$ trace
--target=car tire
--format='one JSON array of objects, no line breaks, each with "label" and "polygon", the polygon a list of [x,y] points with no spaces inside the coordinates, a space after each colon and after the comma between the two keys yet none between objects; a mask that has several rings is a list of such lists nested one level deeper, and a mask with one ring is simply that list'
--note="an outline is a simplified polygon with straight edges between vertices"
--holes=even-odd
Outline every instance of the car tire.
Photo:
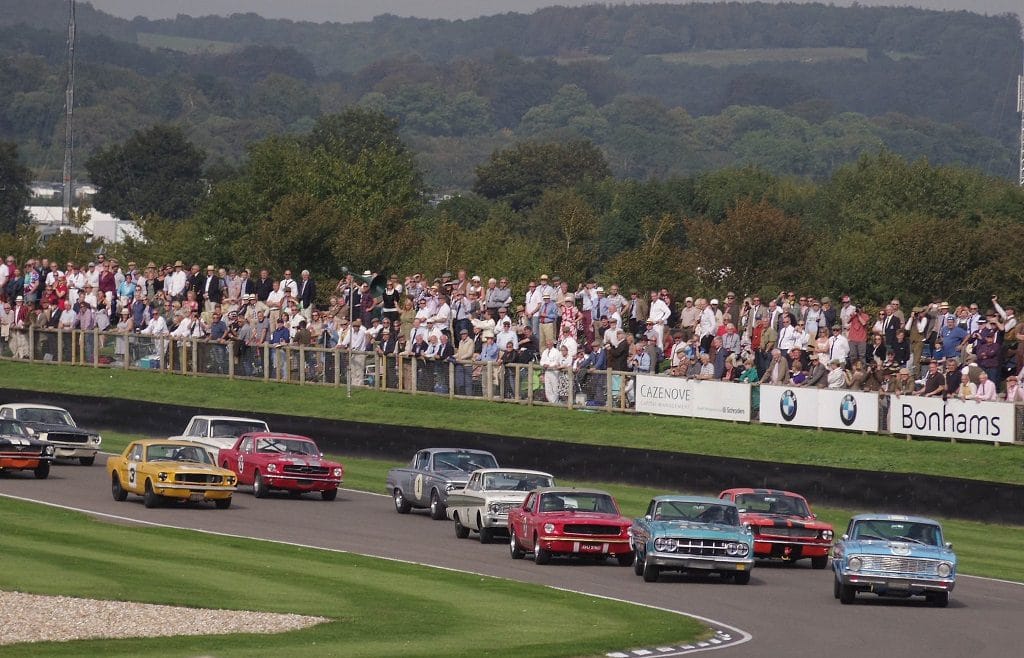
[{"label": "car tire", "polygon": [[534,551],[534,562],[538,565],[545,565],[549,563],[551,558],[551,552],[541,547],[538,537],[535,537],[533,553]]},{"label": "car tire", "polygon": [[145,508],[154,508],[160,505],[161,498],[153,489],[151,482],[148,479],[145,484],[144,497],[143,495]]},{"label": "car tire", "polygon": [[33,471],[35,478],[40,479],[45,479],[49,476],[51,466],[50,462],[40,462],[37,466]]},{"label": "car tire", "polygon": [[642,573],[643,580],[646,582],[656,582],[660,575],[660,570],[659,566],[647,562],[645,557]]},{"label": "car tire", "polygon": [[828,556],[811,557],[811,565],[813,569],[825,569],[828,564]]},{"label": "car tire", "polygon": [[838,600],[840,598],[841,592],[840,584],[838,578],[834,578],[834,585],[833,590],[834,598]]},{"label": "car tire", "polygon": [[85,466],[92,466],[95,461],[95,455],[87,457],[78,457],[80,465]]},{"label": "car tire", "polygon": [[525,553],[520,549],[514,532],[510,532],[510,541],[509,545],[510,555],[513,560],[523,559],[525,557]]},{"label": "car tire", "polygon": [[455,534],[456,538],[461,539],[467,539],[470,533],[470,529],[462,524],[457,513],[456,513],[454,517],[454,526]]},{"label": "car tire", "polygon": [[217,499],[214,502],[217,509],[228,509],[231,505],[232,500],[229,496],[229,498]]},{"label": "car tire", "polygon": [[118,475],[114,472],[111,479],[111,490],[112,496],[115,501],[122,502],[126,500],[128,495],[127,491],[122,486]]},{"label": "car tire", "polygon": [[934,592],[926,595],[926,599],[932,606],[943,608],[948,606],[949,598],[949,592]]},{"label": "car tire", "polygon": [[337,487],[332,489],[322,490],[321,495],[322,500],[327,501],[334,501],[337,497],[338,491]]},{"label": "car tire", "polygon": [[408,514],[411,509],[411,504],[405,499],[401,489],[395,488],[393,492],[393,499],[396,512],[400,514]]},{"label": "car tire", "polygon": [[644,568],[644,564],[643,560],[640,555],[638,550],[634,550],[634,555],[633,568],[636,576],[642,576]]},{"label": "car tire", "polygon": [[839,583],[839,599],[841,603],[845,605],[854,603],[856,596],[856,589],[852,586]]},{"label": "car tire", "polygon": [[442,503],[436,490],[431,492],[430,503],[430,515],[433,520],[442,520],[446,518],[446,506]]},{"label": "car tire", "polygon": [[635,557],[633,552],[620,554],[616,557],[618,565],[622,567],[628,567],[633,565]]},{"label": "car tire", "polygon": [[253,488],[253,493],[256,498],[264,498],[267,496],[268,490],[263,480],[261,473],[257,470],[254,475]]},{"label": "car tire", "polygon": [[493,528],[485,527],[479,514],[477,517],[478,529],[478,539],[481,544],[486,544],[491,543],[493,536]]},{"label": "car tire", "polygon": [[751,578],[751,573],[748,571],[744,571],[740,572],[738,571],[733,573],[732,579],[736,584],[741,585],[746,585],[750,582]]}]

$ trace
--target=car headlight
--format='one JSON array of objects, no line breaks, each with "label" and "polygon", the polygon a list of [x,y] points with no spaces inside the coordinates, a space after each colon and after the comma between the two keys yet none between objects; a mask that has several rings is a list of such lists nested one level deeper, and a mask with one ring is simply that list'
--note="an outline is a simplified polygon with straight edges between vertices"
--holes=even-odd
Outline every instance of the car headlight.
[{"label": "car headlight", "polygon": [[490,503],[488,507],[489,511],[493,514],[497,514],[501,512],[501,505],[498,503]]},{"label": "car headlight", "polygon": [[827,529],[821,531],[821,538],[826,541],[832,541],[834,536],[833,531]]},{"label": "car headlight", "polygon": [[450,482],[445,485],[445,491],[450,493],[452,491],[458,488],[461,488],[460,485],[455,483]]},{"label": "car headlight", "polygon": [[36,432],[33,428],[29,427],[26,428],[30,435],[35,435],[36,433]]},{"label": "car headlight", "polygon": [[47,456],[52,456],[54,453],[55,448],[51,445],[46,445],[43,449],[43,454]]},{"label": "car headlight", "polygon": [[677,540],[673,538],[668,538],[658,537],[654,542],[655,550],[665,552],[675,552],[677,548],[678,544]]},{"label": "car headlight", "polygon": [[158,475],[158,480],[162,482],[167,480],[168,478],[168,473],[164,472],[159,472]]},{"label": "car headlight", "polygon": [[739,551],[739,545],[734,542],[728,542],[726,546],[726,551],[727,555],[732,556],[736,556]]},{"label": "car headlight", "polygon": [[92,442],[97,446],[101,445],[102,441],[102,437],[97,434],[90,437]]},{"label": "car headlight", "polygon": [[273,463],[271,463],[267,465],[267,471],[270,473],[276,473],[277,471],[277,465]]},{"label": "car headlight", "polygon": [[858,557],[850,557],[847,563],[847,568],[851,571],[859,571],[862,566],[862,560]]},{"label": "car headlight", "polygon": [[742,557],[748,555],[750,551],[750,545],[743,543],[738,543],[738,555]]},{"label": "car headlight", "polygon": [[943,562],[938,565],[937,570],[937,574],[939,577],[946,578],[950,576],[953,568],[951,564],[946,562]]},{"label": "car headlight", "polygon": [[230,475],[226,477],[226,481],[228,485],[234,485],[236,481],[236,480],[235,476],[230,476]]},{"label": "car headlight", "polygon": [[343,474],[343,469],[339,467],[340,468],[337,468],[333,469],[333,473],[334,477],[341,477]]},{"label": "car headlight", "polygon": [[553,523],[548,523],[544,524],[543,529],[545,533],[552,533],[555,531],[556,527]]}]

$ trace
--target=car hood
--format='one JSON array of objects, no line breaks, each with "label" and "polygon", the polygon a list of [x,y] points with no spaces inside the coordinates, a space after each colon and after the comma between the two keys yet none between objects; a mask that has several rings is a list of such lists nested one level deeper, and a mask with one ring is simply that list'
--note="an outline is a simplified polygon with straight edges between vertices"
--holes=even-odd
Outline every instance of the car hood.
[{"label": "car hood", "polygon": [[221,438],[213,437],[198,437],[194,436],[177,435],[168,438],[177,441],[188,441],[210,447],[218,450],[223,449],[231,449],[235,444],[238,438],[225,437]]},{"label": "car hood", "polygon": [[35,438],[26,437],[19,435],[12,435],[0,434],[0,447],[5,448],[12,446],[30,446],[39,449],[48,444]]},{"label": "car hood", "polygon": [[97,434],[80,428],[67,425],[52,423],[30,422],[24,422],[24,425],[34,430],[39,433],[52,433],[85,434]]},{"label": "car hood", "polygon": [[438,469],[434,471],[437,476],[451,482],[464,484],[468,482],[470,473],[456,469],[451,470],[445,469]]},{"label": "car hood", "polygon": [[832,525],[823,521],[806,517],[775,514],[748,513],[740,513],[741,523],[762,527],[779,527],[804,528],[818,530],[834,529]]},{"label": "car hood", "polygon": [[853,554],[910,557],[928,559],[938,559],[950,561],[955,561],[956,557],[953,551],[944,547],[892,541],[860,540],[847,540],[842,544],[845,555]]},{"label": "car hood", "polygon": [[340,464],[327,460],[322,459],[318,457],[297,455],[292,454],[290,455],[277,455],[269,456],[267,460],[270,463],[289,465],[295,465],[319,467],[332,468],[336,468],[341,466]]},{"label": "car hood", "polygon": [[617,514],[589,512],[555,511],[553,512],[541,512],[540,515],[545,521],[557,521],[565,523],[578,523],[582,522],[597,523],[605,523],[609,525],[629,524],[630,520]]},{"label": "car hood", "polygon": [[674,536],[684,535],[690,537],[706,539],[734,539],[739,536],[747,537],[747,534],[742,526],[714,523],[704,523],[691,521],[669,520],[657,520],[648,522],[652,535],[659,536],[659,535]]},{"label": "car hood", "polygon": [[234,475],[234,472],[222,468],[211,464],[205,464],[193,462],[163,461],[151,461],[146,463],[151,470],[181,473],[185,472],[194,473],[202,473],[224,475]]}]

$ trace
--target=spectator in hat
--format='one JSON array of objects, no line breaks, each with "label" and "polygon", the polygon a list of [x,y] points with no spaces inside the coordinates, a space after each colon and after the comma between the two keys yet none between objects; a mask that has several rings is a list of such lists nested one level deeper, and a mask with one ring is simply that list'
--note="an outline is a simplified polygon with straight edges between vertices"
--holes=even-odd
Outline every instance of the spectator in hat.
[{"label": "spectator in hat", "polygon": [[940,352],[937,357],[945,359],[959,357],[963,346],[970,335],[967,330],[957,324],[955,316],[951,314],[946,314],[943,327],[940,329],[938,339],[941,344]]},{"label": "spectator in hat", "polygon": [[557,305],[553,300],[551,292],[545,292],[542,296],[542,303],[538,313],[539,317],[540,331],[540,338],[542,343],[546,345],[549,341],[553,344],[556,338],[556,323],[559,313]]},{"label": "spectator in hat", "polygon": [[461,328],[459,334],[459,341],[454,357],[456,362],[455,369],[455,394],[468,396],[473,395],[472,385],[473,381],[472,373],[473,367],[470,363],[474,358],[475,343],[470,337],[469,329]]}]

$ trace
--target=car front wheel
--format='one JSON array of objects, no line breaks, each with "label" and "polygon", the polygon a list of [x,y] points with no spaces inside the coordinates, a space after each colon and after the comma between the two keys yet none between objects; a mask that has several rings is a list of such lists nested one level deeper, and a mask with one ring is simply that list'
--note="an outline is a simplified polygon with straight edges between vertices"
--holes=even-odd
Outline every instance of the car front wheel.
[{"label": "car front wheel", "polygon": [[828,564],[828,556],[822,556],[818,557],[811,557],[811,565],[813,569],[825,569]]},{"label": "car front wheel", "polygon": [[660,568],[656,565],[648,563],[645,558],[642,573],[642,577],[645,582],[656,582],[660,575]]},{"label": "car front wheel", "polygon": [[267,496],[268,491],[260,472],[256,471],[254,476],[253,487],[253,493],[256,498],[263,498]]},{"label": "car front wheel", "polygon": [[736,584],[743,585],[747,585],[750,581],[751,577],[751,573],[748,571],[741,572],[734,572],[733,579]]},{"label": "car front wheel", "polygon": [[118,475],[114,473],[111,480],[111,490],[112,496],[115,501],[122,502],[127,499],[127,492],[122,486]]},{"label": "car front wheel", "polygon": [[643,574],[644,567],[644,563],[642,559],[638,550],[635,550],[634,554],[634,558],[633,565],[635,575],[640,576]]},{"label": "car front wheel", "polygon": [[396,512],[400,514],[408,514],[411,509],[411,504],[405,499],[401,489],[395,488],[393,492],[393,499]]},{"label": "car front wheel", "polygon": [[493,528],[485,527],[479,514],[477,519],[478,527],[478,532],[479,542],[482,544],[486,544],[491,542],[493,538]]},{"label": "car front wheel", "polygon": [[83,466],[92,466],[95,461],[95,455],[87,457],[79,457],[79,463]]},{"label": "car front wheel", "polygon": [[852,604],[856,598],[856,589],[852,586],[839,583],[839,599],[842,604]]},{"label": "car front wheel", "polygon": [[439,496],[436,490],[431,492],[430,505],[430,515],[433,520],[441,520],[446,518],[446,507],[440,500]]},{"label": "car front wheel", "polygon": [[534,548],[534,562],[538,565],[545,565],[549,563],[551,558],[551,553],[542,547],[540,543],[539,538],[535,537]]},{"label": "car front wheel", "polygon": [[332,501],[336,499],[338,491],[336,487],[335,489],[321,490],[321,496],[324,501]]},{"label": "car front wheel", "polygon": [[217,509],[228,509],[231,505],[232,500],[229,496],[229,498],[220,499],[216,499],[214,502]]},{"label": "car front wheel", "polygon": [[926,595],[926,600],[935,607],[947,607],[949,599],[949,592],[934,592]]},{"label": "car front wheel", "polygon": [[40,462],[37,466],[33,471],[35,478],[40,479],[46,479],[50,472],[50,462]]},{"label": "car front wheel", "polygon": [[624,553],[617,556],[617,561],[619,566],[626,567],[631,566],[634,562],[634,556],[635,558],[633,551],[628,553]]},{"label": "car front wheel", "polygon": [[153,489],[151,482],[148,479],[145,484],[144,497],[144,504],[146,508],[153,508],[158,506],[161,502],[161,498]]}]

